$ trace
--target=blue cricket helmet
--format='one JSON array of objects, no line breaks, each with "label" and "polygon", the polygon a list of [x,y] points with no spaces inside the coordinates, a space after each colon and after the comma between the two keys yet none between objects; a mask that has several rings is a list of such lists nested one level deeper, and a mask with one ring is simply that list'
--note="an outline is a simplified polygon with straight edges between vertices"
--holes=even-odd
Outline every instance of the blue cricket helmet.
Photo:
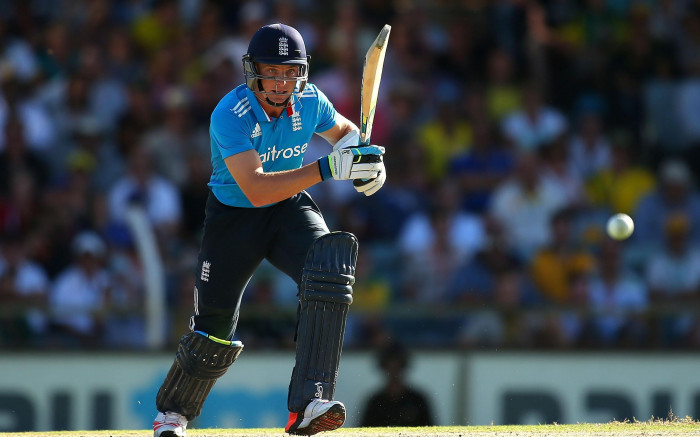
[{"label": "blue cricket helmet", "polygon": [[309,59],[302,36],[295,28],[281,23],[274,23],[262,27],[252,36],[247,52],[243,57],[244,72],[247,86],[254,92],[262,92],[259,80],[265,76],[260,75],[256,68],[254,63],[260,63],[282,65],[287,65],[291,64],[300,66],[299,76],[286,79],[297,80],[298,93],[302,92],[308,80]]},{"label": "blue cricket helmet", "polygon": [[247,55],[255,62],[260,62],[270,64],[295,64],[306,65],[308,61],[304,42],[300,33],[292,27],[281,23],[277,23],[264,26],[257,31],[253,36],[249,44]]}]

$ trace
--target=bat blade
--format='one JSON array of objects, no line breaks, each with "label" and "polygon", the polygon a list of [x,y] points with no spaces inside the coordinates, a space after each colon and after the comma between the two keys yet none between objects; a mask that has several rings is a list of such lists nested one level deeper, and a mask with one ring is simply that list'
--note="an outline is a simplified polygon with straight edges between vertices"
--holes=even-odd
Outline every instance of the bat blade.
[{"label": "bat blade", "polygon": [[361,115],[360,138],[360,144],[365,145],[369,144],[377,101],[378,93],[389,36],[391,30],[391,26],[387,24],[382,29],[377,37],[369,49],[365,57],[362,77],[361,94]]}]

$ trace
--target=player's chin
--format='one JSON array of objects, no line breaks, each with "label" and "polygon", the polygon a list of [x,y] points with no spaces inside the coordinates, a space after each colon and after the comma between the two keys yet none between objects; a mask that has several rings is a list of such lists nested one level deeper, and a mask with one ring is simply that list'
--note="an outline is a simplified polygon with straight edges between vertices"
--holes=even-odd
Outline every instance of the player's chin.
[{"label": "player's chin", "polygon": [[282,103],[286,101],[290,96],[292,93],[290,92],[288,93],[271,93],[267,94],[267,98],[271,101],[275,103]]}]

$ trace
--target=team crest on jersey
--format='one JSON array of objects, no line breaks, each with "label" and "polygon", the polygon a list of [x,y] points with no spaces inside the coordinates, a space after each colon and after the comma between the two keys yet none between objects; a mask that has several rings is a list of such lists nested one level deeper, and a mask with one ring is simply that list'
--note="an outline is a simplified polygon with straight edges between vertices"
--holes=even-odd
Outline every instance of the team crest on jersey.
[{"label": "team crest on jersey", "polygon": [[285,37],[280,37],[279,40],[279,55],[282,56],[288,56],[288,39]]},{"label": "team crest on jersey", "polygon": [[298,131],[302,129],[302,125],[301,118],[299,112],[294,112],[292,115],[292,127],[293,131]]},{"label": "team crest on jersey", "polygon": [[259,124],[257,122],[256,124],[253,131],[251,135],[251,139],[262,136],[262,132]]},{"label": "team crest on jersey", "polygon": [[207,282],[209,281],[210,273],[211,263],[207,261],[204,261],[202,265],[200,278],[203,282]]}]

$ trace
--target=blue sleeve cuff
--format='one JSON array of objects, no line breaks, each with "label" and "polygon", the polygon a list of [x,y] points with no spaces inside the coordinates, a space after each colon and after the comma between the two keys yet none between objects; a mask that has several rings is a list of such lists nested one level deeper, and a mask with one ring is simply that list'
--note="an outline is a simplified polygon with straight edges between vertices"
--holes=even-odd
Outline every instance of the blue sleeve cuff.
[{"label": "blue sleeve cuff", "polygon": [[320,174],[323,181],[332,178],[332,174],[327,156],[321,158],[317,161],[318,163]]}]

